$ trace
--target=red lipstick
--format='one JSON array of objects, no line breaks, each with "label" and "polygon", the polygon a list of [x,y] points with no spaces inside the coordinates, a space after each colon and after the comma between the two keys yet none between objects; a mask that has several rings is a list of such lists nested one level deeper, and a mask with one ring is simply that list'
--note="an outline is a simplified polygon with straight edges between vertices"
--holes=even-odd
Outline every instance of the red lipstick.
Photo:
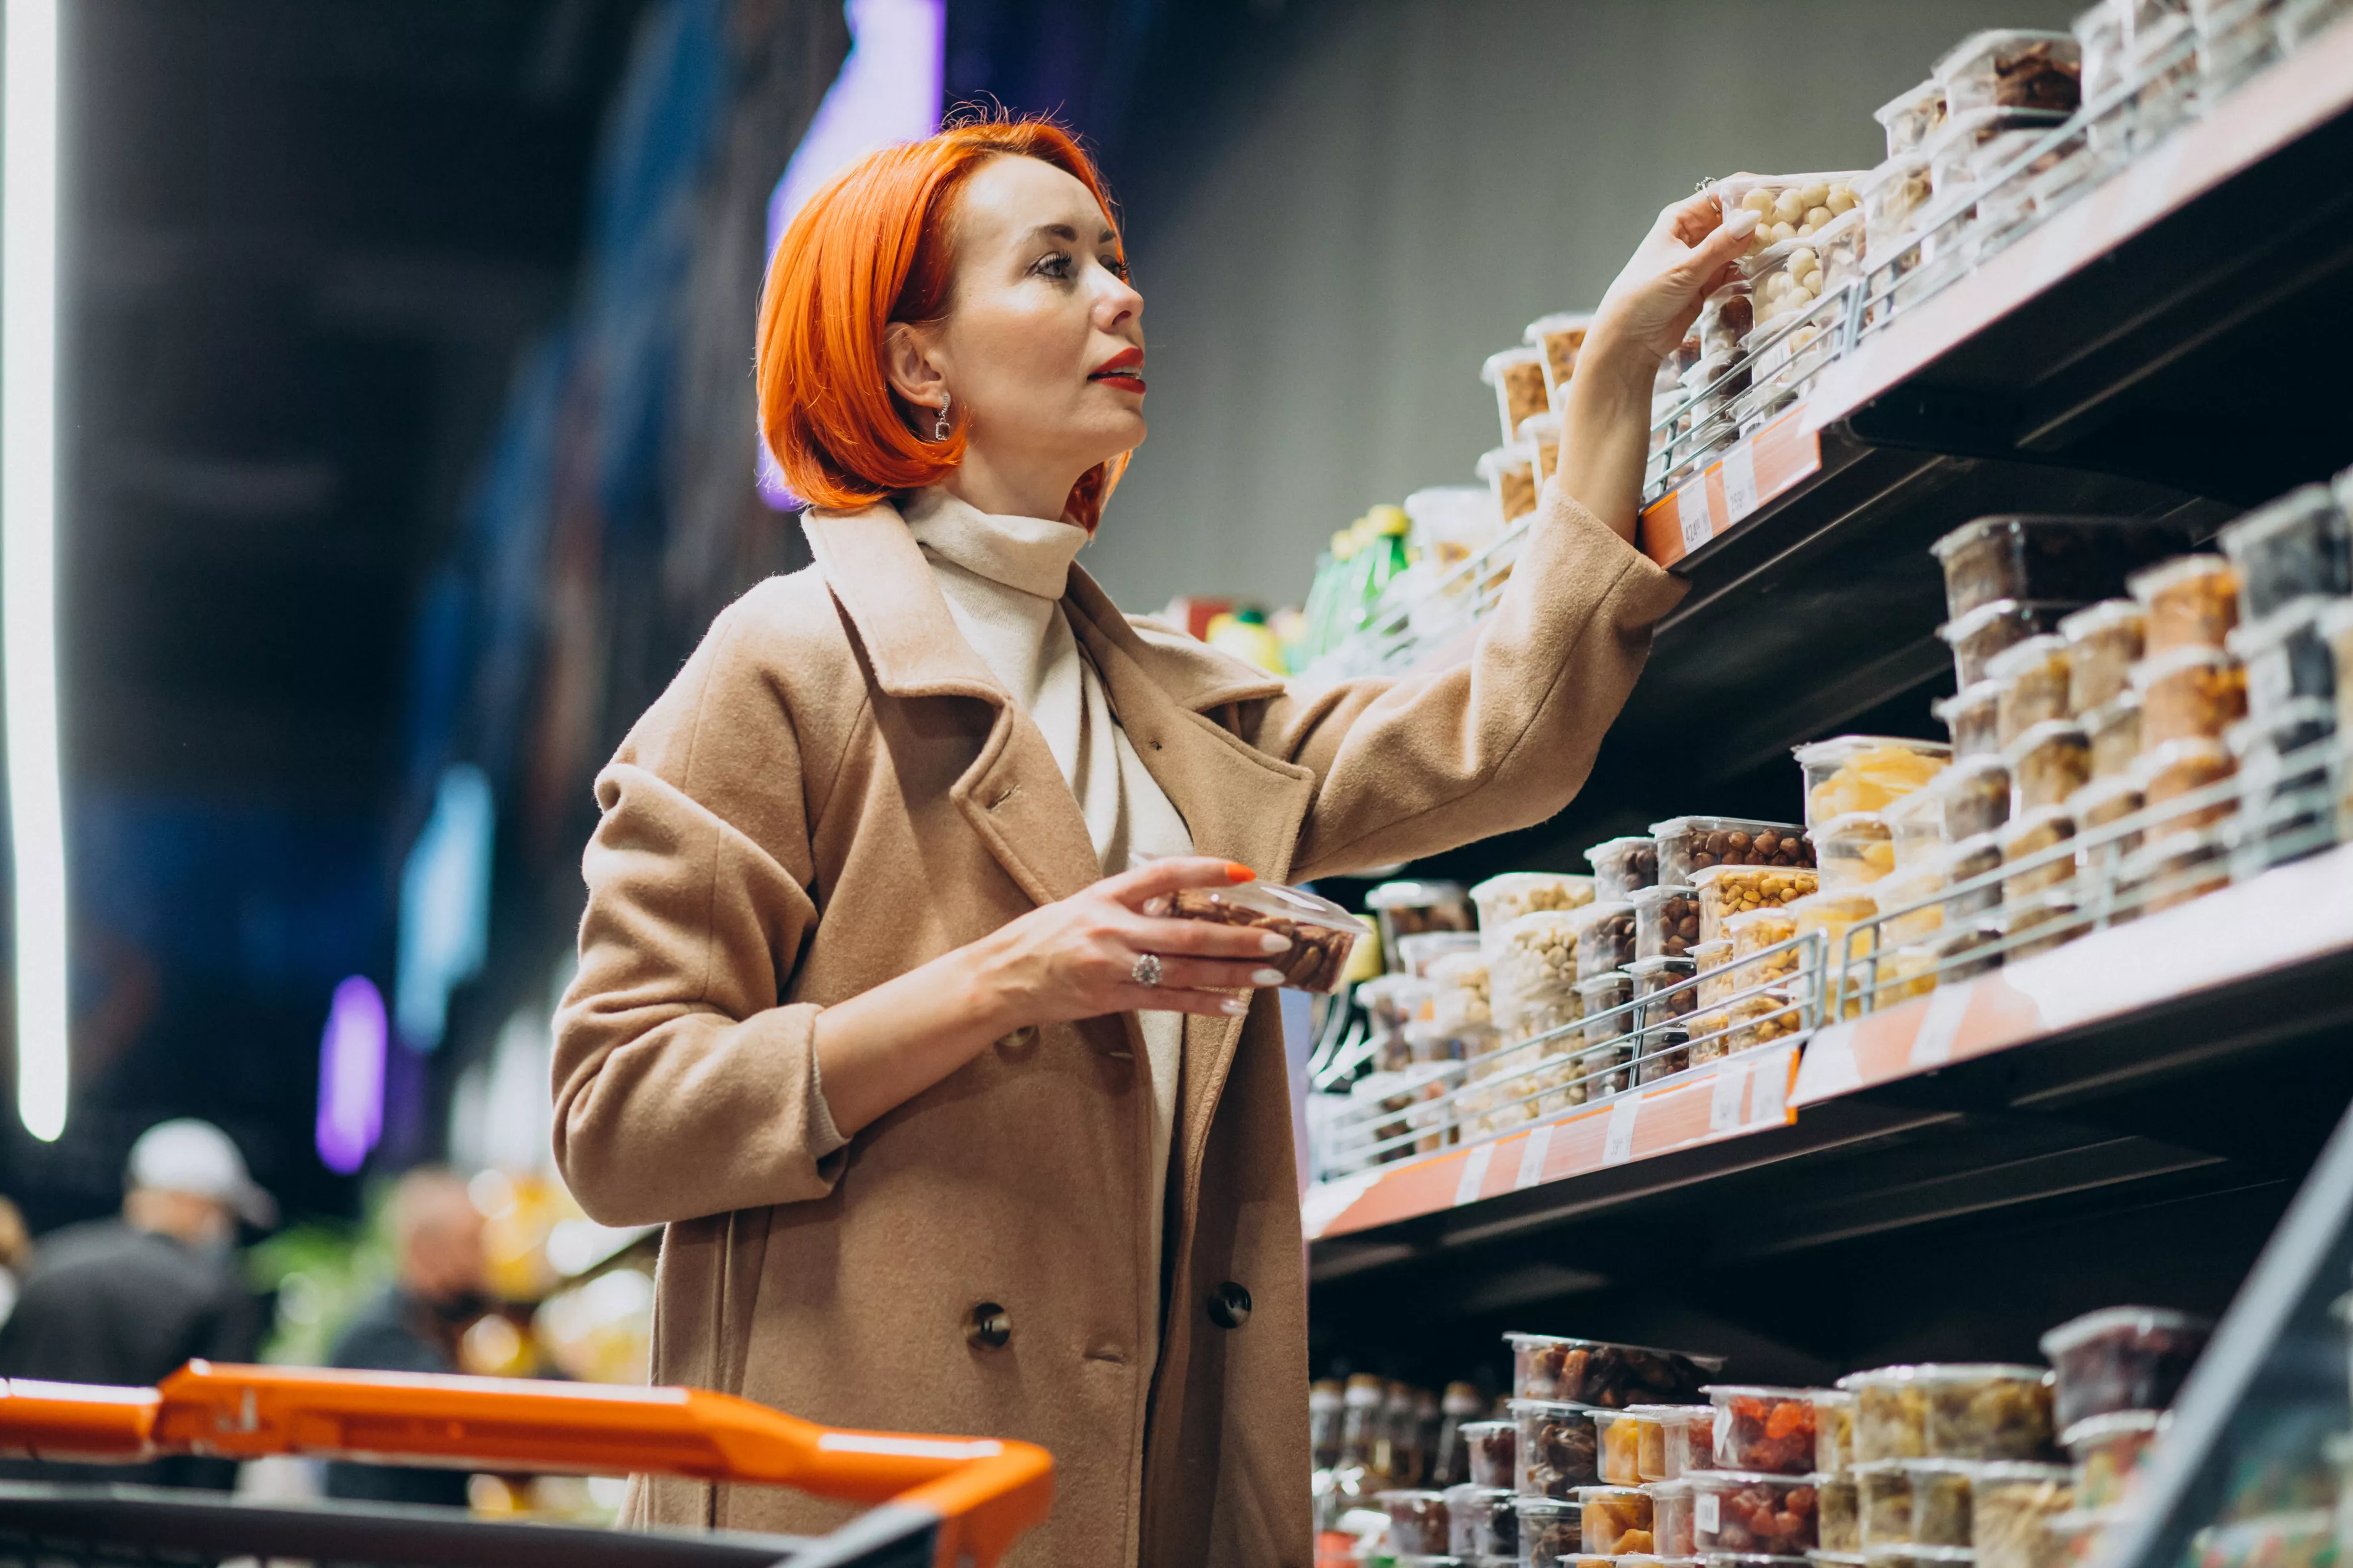
[{"label": "red lipstick", "polygon": [[1124,391],[1141,395],[1147,391],[1145,383],[1140,373],[1145,362],[1145,351],[1131,346],[1113,355],[1090,374],[1088,379]]}]

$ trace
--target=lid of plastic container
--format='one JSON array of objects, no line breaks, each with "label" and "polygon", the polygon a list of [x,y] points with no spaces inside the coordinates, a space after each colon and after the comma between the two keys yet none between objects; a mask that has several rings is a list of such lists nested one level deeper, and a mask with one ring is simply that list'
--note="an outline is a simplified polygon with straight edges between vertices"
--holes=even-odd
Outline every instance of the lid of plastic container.
[{"label": "lid of plastic container", "polygon": [[[1591,1485],[1572,1489],[1580,1500],[1641,1495],[1641,1486]],[[1605,1424],[1620,1413],[1617,1411],[1597,1409],[1592,1413],[1597,1425]]]},{"label": "lid of plastic container", "polygon": [[2138,602],[2131,599],[2110,599],[2096,602],[2067,616],[2058,623],[2056,630],[2072,643],[2080,642],[2125,623],[2146,623],[2146,610]]},{"label": "lid of plastic container", "polygon": [[2104,1508],[2090,1510],[2073,1510],[2048,1516],[2042,1521],[2045,1530],[2064,1536],[2074,1536],[2106,1528],[2125,1516],[2127,1505],[2119,1503]]},{"label": "lid of plastic container", "polygon": [[1595,845],[1583,851],[1584,857],[1598,867],[1601,861],[1621,856],[1641,846],[1654,846],[1655,839],[1643,836],[1627,836],[1609,839]]},{"label": "lid of plastic container", "polygon": [[2200,736],[2176,738],[2146,750],[2135,760],[2131,773],[2146,787],[2172,768],[2192,763],[2220,768],[2222,776],[2236,771],[2228,745],[2221,740]]},{"label": "lid of plastic container", "polygon": [[1646,1481],[1641,1484],[1640,1489],[1655,1500],[1661,1498],[1679,1498],[1689,1494],[1694,1489],[1687,1479],[1678,1479]]},{"label": "lid of plastic container", "polygon": [[2063,743],[2071,741],[2076,744],[2089,746],[2088,733],[2083,724],[2072,719],[2053,719],[2036,722],[2020,733],[2000,754],[2013,773],[2026,757],[2041,747],[2056,742]]},{"label": "lid of plastic container", "polygon": [[1810,1548],[1806,1553],[1806,1560],[1811,1563],[1834,1565],[1838,1568],[1854,1568],[1868,1562],[1862,1552],[1835,1552]]},{"label": "lid of plastic container", "polygon": [[1581,1514],[1581,1505],[1574,1500],[1557,1499],[1524,1494],[1514,1497],[1514,1507],[1520,1520],[1555,1520],[1567,1517],[1574,1510]]},{"label": "lid of plastic container", "polygon": [[1639,1415],[1667,1424],[1695,1419],[1714,1420],[1713,1405],[1637,1405],[1626,1407],[1629,1413]]},{"label": "lid of plastic container", "polygon": [[1932,79],[1947,83],[1965,68],[1982,58],[2002,51],[2043,43],[2064,47],[2063,51],[2054,47],[2054,56],[2079,62],[2080,57],[2073,33],[2043,29],[1986,29],[1968,35],[1931,67]]},{"label": "lid of plastic container", "polygon": [[2051,1375],[2048,1368],[2017,1363],[1926,1363],[1894,1365],[1849,1373],[1838,1379],[1835,1386],[1841,1389],[1856,1390],[1913,1383],[1937,1383],[2001,1381],[2042,1381]]},{"label": "lid of plastic container", "polygon": [[2091,1339],[2121,1332],[2130,1334],[2208,1332],[2213,1327],[2211,1319],[2177,1310],[2145,1306],[2115,1306],[2086,1313],[2060,1324],[2041,1336],[2037,1346],[2047,1358],[2056,1361]]},{"label": "lid of plastic container", "polygon": [[1187,890],[1187,894],[1209,902],[1359,935],[1369,934],[1373,929],[1367,921],[1332,900],[1294,887],[1263,881],[1253,881],[1230,887]]},{"label": "lid of plastic container", "polygon": [[1536,346],[1546,334],[1568,331],[1589,329],[1595,318],[1594,313],[1580,311],[1551,312],[1530,323],[1525,330],[1524,342]]},{"label": "lid of plastic container", "polygon": [[2069,795],[2064,803],[2065,809],[2080,823],[2119,795],[2131,795],[2137,801],[2142,793],[2140,781],[2128,773],[2094,779]]},{"label": "lid of plastic container", "polygon": [[2066,1426],[2059,1436],[2059,1443],[2072,1451],[2080,1446],[2088,1447],[2127,1436],[2153,1435],[2164,1431],[2170,1424],[2170,1412],[2135,1409],[2111,1412],[2083,1418]]},{"label": "lid of plastic container", "polygon": [[1924,176],[1928,171],[1928,159],[1924,148],[1915,148],[1911,151],[1890,157],[1866,174],[1858,183],[1858,193],[1866,201],[1882,187],[1899,179]]},{"label": "lid of plastic container", "polygon": [[1474,1432],[1482,1436],[1493,1436],[1504,1431],[1515,1429],[1515,1423],[1510,1420],[1498,1418],[1462,1423],[1459,1430],[1467,1435]]},{"label": "lid of plastic container", "polygon": [[2295,637],[2319,637],[2323,616],[2337,600],[2308,594],[2293,598],[2254,622],[2239,625],[2225,635],[2225,648],[2245,659]]},{"label": "lid of plastic container", "polygon": [[1674,899],[1691,899],[1696,897],[1696,888],[1686,884],[1661,884],[1631,890],[1628,898],[1638,912],[1645,910],[1650,907]]},{"label": "lid of plastic container", "polygon": [[1494,448],[1482,454],[1475,466],[1475,470],[1481,478],[1493,484],[1504,471],[1514,468],[1532,468],[1535,461],[1535,450],[1533,444],[1516,442],[1510,446]]},{"label": "lid of plastic container", "polygon": [[2200,552],[2177,556],[2136,571],[2126,578],[2126,587],[2133,598],[2146,605],[2156,596],[2197,578],[2219,574],[2232,574],[2235,571],[2227,558],[2219,554]]},{"label": "lid of plastic container", "polygon": [[1820,1406],[1842,1407],[1853,1405],[1855,1401],[1852,1392],[1833,1388],[1814,1387],[1807,1391],[1815,1405]]},{"label": "lid of plastic container", "polygon": [[1611,970],[1598,975],[1583,978],[1574,984],[1581,997],[1588,994],[1598,995],[1608,990],[1630,990],[1633,976],[1628,970]]},{"label": "lid of plastic container", "polygon": [[1736,1490],[1763,1485],[1791,1489],[1814,1486],[1816,1480],[1812,1476],[1715,1469],[1687,1471],[1684,1479],[1694,1483],[1695,1489],[1705,1491]]},{"label": "lid of plastic container", "polygon": [[2192,646],[2171,648],[2137,662],[2130,668],[2129,676],[2136,691],[2144,691],[2149,687],[2193,668],[2205,667],[2220,668],[2239,667],[2241,661],[2236,655],[2225,649]]},{"label": "lid of plastic container", "polygon": [[2005,648],[1989,658],[1984,666],[1986,679],[2003,681],[2035,667],[2055,661],[2063,661],[2072,657],[2065,638],[2052,634],[2042,634],[2026,638]]},{"label": "lid of plastic container", "polygon": [[1625,973],[1638,980],[1666,972],[1686,974],[1696,973],[1698,962],[1690,956],[1662,955],[1632,960],[1625,967]]},{"label": "lid of plastic container", "polygon": [[1364,899],[1367,908],[1377,910],[1398,907],[1428,907],[1444,903],[1461,903],[1466,893],[1461,883],[1446,880],[1397,880],[1379,884],[1368,890]]},{"label": "lid of plastic container", "polygon": [[2067,606],[2042,602],[2003,598],[1990,601],[1937,626],[1936,637],[1954,647],[1971,641],[1991,627],[2007,620],[2024,619],[2034,631],[2055,618],[2051,613],[2053,609],[2063,612]]},{"label": "lid of plastic container", "polygon": [[1472,886],[1468,891],[1473,900],[1508,894],[1540,886],[1566,887],[1572,891],[1583,889],[1589,898],[1595,879],[1588,874],[1523,870],[1499,873]]},{"label": "lid of plastic container", "polygon": [[1489,356],[1482,365],[1481,379],[1487,384],[1493,385],[1499,383],[1507,370],[1522,364],[1541,364],[1542,353],[1537,347],[1524,345],[1500,351]]},{"label": "lid of plastic container", "polygon": [[1504,922],[1494,932],[1500,941],[1508,944],[1522,935],[1557,930],[1572,939],[1580,926],[1577,917],[1587,905],[1576,909],[1532,910]]},{"label": "lid of plastic container", "polygon": [[1801,767],[1835,766],[1854,756],[1874,750],[1891,747],[1901,748],[1931,758],[1950,760],[1951,749],[1948,743],[1903,737],[1844,735],[1792,747],[1792,756]]},{"label": "lid of plastic container", "polygon": [[1427,988],[1427,980],[1409,974],[1397,973],[1385,973],[1358,983],[1355,989],[1355,994],[1359,1001],[1366,1005],[1404,997],[1419,988]]},{"label": "lid of plastic container", "polygon": [[1946,97],[1944,84],[1932,77],[1897,95],[1873,111],[1873,118],[1884,127],[1901,114],[1915,111],[1933,103],[1941,116]]},{"label": "lid of plastic container", "polygon": [[1655,839],[1670,838],[1688,833],[1735,831],[1748,833],[1752,838],[1760,832],[1769,830],[1784,837],[1796,837],[1802,835],[1803,828],[1796,824],[1704,816],[1690,815],[1672,817],[1651,825],[1651,833]]},{"label": "lid of plastic container", "polygon": [[2280,533],[2317,522],[2328,531],[2342,531],[2347,527],[2338,500],[2327,486],[2308,483],[2248,512],[2221,529],[2216,536],[2214,543],[2234,561],[2249,550],[2270,542]]},{"label": "lid of plastic container", "polygon": [[1374,1493],[1374,1501],[1386,1505],[1392,1503],[1408,1504],[1425,1504],[1443,1501],[1443,1492],[1436,1489],[1389,1489]]},{"label": "lid of plastic container", "polygon": [[1932,716],[1951,727],[1957,718],[1972,709],[1998,702],[2001,687],[2000,682],[1981,679],[1963,689],[1952,696],[1942,700],[1932,705]]},{"label": "lid of plastic container", "polygon": [[1563,414],[1547,409],[1529,415],[1522,420],[1516,431],[1517,444],[1524,446],[1538,445],[1547,437],[1557,442],[1563,427]]},{"label": "lid of plastic container", "polygon": [[1481,940],[1475,931],[1441,931],[1406,934],[1397,938],[1395,956],[1409,973],[1419,977],[1436,958],[1451,952],[1476,950]]},{"label": "lid of plastic container", "polygon": [[2072,837],[2074,830],[2073,819],[2063,803],[2042,806],[2012,818],[1993,831],[2003,848],[2005,859],[2009,858],[2011,847],[2035,833],[2056,830],[2061,839]]},{"label": "lid of plastic container", "polygon": [[[1783,910],[1802,921],[1809,915],[1827,920],[1852,922],[1873,919],[1876,912],[1876,899],[1873,893],[1851,887],[1821,890],[1782,906]],[[1751,915],[1761,911],[1746,911]]]},{"label": "lid of plastic container", "polygon": [[1857,811],[1836,815],[1807,831],[1807,837],[1819,848],[1830,838],[1847,837],[1883,842],[1892,837],[1892,832],[1880,811]]},{"label": "lid of plastic container", "polygon": [[1975,520],[1940,537],[1929,546],[1930,552],[1941,563],[1954,553],[1972,548],[1995,532],[2021,532],[2021,518],[2007,516],[1998,516]]},{"label": "lid of plastic container", "polygon": [[1583,905],[1571,911],[1580,931],[1587,926],[1615,916],[1632,914],[1635,906],[1630,901],[1623,900],[1599,900]]},{"label": "lid of plastic container", "polygon": [[1820,184],[1853,185],[1869,171],[1850,170],[1779,174],[1741,174],[1722,177],[1703,187],[1703,194],[1715,195],[1726,211],[1737,206],[1750,191],[1761,189],[1777,191],[1790,187]]},{"label": "lid of plastic container", "polygon": [[1897,1560],[1961,1564],[1976,1563],[1977,1554],[1974,1549],[1966,1547],[1928,1546],[1911,1543],[1892,1543],[1882,1542],[1866,1547],[1862,1559],[1865,1563]]},{"label": "lid of plastic container", "polygon": [[2136,715],[2142,705],[2139,694],[2128,689],[2089,712],[2078,717],[2089,733],[2096,735],[2107,729]]},{"label": "lid of plastic container", "polygon": [[1923,148],[1933,163],[1945,163],[1956,157],[1967,159],[1972,150],[2003,135],[2022,131],[2042,131],[2069,120],[2070,111],[1994,105],[1982,106],[1947,119]]},{"label": "lid of plastic container", "polygon": [[[1514,1415],[1532,1414],[1547,1416],[1568,1415],[1591,1416],[1597,1408],[1575,1402],[1542,1399],[1525,1396],[1514,1396],[1506,1401],[1506,1405]],[[1513,1342],[1516,1349],[1525,1342],[1586,1344],[1593,1342],[1580,1340],[1556,1340],[1554,1336],[1505,1334],[1505,1338]]]},{"label": "lid of plastic container", "polygon": [[1427,973],[1428,981],[1435,984],[1455,986],[1483,986],[1487,984],[1488,963],[1482,951],[1473,949],[1443,954],[1430,962]]},{"label": "lid of plastic container", "polygon": [[1746,1397],[1809,1402],[1815,1390],[1807,1387],[1734,1384],[1705,1384],[1697,1391],[1713,1398],[1719,1395],[1726,1398]]},{"label": "lid of plastic container", "polygon": [[1979,1484],[2013,1481],[2060,1482],[2071,1480],[2074,1472],[2069,1464],[2012,1459],[1954,1461],[1968,1467],[1975,1481]]},{"label": "lid of plastic container", "polygon": [[1801,899],[1790,904],[1775,906],[1764,906],[1727,917],[1724,922],[1725,931],[1736,932],[1765,919],[1778,918],[1785,921],[1794,921],[1791,911],[1797,903],[1805,901]]}]

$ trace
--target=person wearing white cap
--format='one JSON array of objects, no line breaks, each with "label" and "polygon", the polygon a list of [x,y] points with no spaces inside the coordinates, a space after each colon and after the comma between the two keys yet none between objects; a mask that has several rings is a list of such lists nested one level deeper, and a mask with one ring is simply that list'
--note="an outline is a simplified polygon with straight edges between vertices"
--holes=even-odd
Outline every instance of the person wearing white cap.
[{"label": "person wearing white cap", "polygon": [[[209,1121],[179,1118],[153,1126],[135,1142],[127,1164],[121,1217],[66,1227],[39,1240],[15,1312],[0,1327],[0,1377],[150,1386],[192,1358],[246,1363],[255,1355],[263,1324],[259,1301],[243,1286],[235,1263],[237,1220],[265,1227],[276,1222],[276,1204],[251,1178],[235,1142]],[[19,1463],[0,1467],[0,1473],[51,1479],[87,1479],[227,1489],[235,1480],[232,1462],[174,1458],[131,1469]]]}]

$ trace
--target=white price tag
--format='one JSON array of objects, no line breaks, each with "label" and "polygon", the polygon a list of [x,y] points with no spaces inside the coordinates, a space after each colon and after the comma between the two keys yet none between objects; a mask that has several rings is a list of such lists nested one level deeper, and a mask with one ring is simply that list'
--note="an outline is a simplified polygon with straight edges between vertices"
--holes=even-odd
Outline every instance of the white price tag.
[{"label": "white price tag", "polygon": [[1916,1070],[1941,1066],[1950,1060],[1953,1044],[1968,1008],[1971,989],[1967,984],[1939,987],[1932,992],[1916,1030],[1909,1056],[1910,1066]]},{"label": "white price tag", "polygon": [[1787,1121],[1787,1097],[1790,1073],[1790,1060],[1795,1049],[1793,1046],[1756,1063],[1753,1077],[1752,1104],[1748,1122],[1755,1126],[1779,1125]]},{"label": "white price tag", "polygon": [[1721,1530],[1720,1497],[1713,1491],[1700,1493],[1694,1500],[1694,1527],[1696,1531],[1713,1535]]},{"label": "white price tag", "polygon": [[1682,538],[1686,552],[1694,551],[1713,538],[1715,529],[1710,507],[1704,471],[1677,492],[1677,509]]},{"label": "white price tag", "polygon": [[1523,1190],[1541,1183],[1554,1125],[1546,1123],[1533,1130],[1525,1140],[1514,1190]]},{"label": "white price tag", "polygon": [[1736,1131],[1740,1127],[1750,1064],[1739,1058],[1729,1058],[1720,1063],[1711,1092],[1709,1124],[1711,1131],[1722,1133]]},{"label": "white price tag", "polygon": [[1727,504],[1728,522],[1736,523],[1754,511],[1759,503],[1755,467],[1754,443],[1752,439],[1741,439],[1727,450],[1720,462]]},{"label": "white price tag", "polygon": [[1493,1155],[1494,1145],[1492,1142],[1479,1144],[1472,1149],[1466,1158],[1459,1178],[1454,1201],[1457,1206],[1479,1200]]},{"label": "white price tag", "polygon": [[1632,1158],[1632,1145],[1641,1100],[1640,1096],[1630,1091],[1619,1098],[1611,1106],[1605,1131],[1602,1161],[1605,1167],[1626,1163]]}]

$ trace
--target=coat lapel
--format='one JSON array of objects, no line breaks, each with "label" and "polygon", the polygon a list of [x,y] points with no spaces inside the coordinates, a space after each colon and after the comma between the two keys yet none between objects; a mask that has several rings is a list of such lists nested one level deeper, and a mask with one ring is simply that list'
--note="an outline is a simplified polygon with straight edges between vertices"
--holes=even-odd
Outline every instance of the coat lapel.
[{"label": "coat lapel", "polygon": [[1044,738],[961,635],[922,552],[893,507],[880,504],[854,512],[807,511],[803,523],[818,569],[861,642],[880,689],[895,698],[967,698],[989,705],[994,720],[975,760],[951,788],[951,798],[995,858],[1028,897],[1042,905],[1081,891],[1102,876],[1084,817]]}]

